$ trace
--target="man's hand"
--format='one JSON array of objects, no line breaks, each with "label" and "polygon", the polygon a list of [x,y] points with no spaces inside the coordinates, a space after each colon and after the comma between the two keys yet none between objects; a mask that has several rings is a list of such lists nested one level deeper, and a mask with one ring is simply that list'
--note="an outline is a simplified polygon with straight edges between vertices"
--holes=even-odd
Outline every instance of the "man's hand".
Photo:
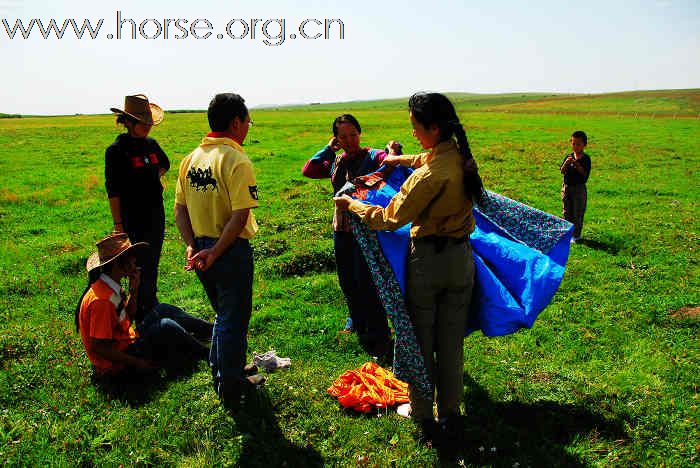
[{"label": "man's hand", "polygon": [[190,258],[186,267],[187,270],[197,269],[201,271],[206,271],[215,261],[217,257],[212,249],[203,249],[195,254]]},{"label": "man's hand", "polygon": [[342,212],[347,211],[350,203],[353,199],[347,195],[346,196],[345,194],[340,197],[334,197],[333,199],[335,203],[337,208]]},{"label": "man's hand", "polygon": [[188,245],[186,249],[186,261],[185,270],[189,271],[193,269],[194,269],[194,264],[193,257],[194,257],[196,253],[196,249],[193,245]]}]

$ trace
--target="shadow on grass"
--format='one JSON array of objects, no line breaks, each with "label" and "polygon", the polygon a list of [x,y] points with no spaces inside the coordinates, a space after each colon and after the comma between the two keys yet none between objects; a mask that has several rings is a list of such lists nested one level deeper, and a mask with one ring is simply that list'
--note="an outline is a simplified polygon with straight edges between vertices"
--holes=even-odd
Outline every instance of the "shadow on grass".
[{"label": "shadow on grass", "polygon": [[620,444],[625,435],[622,419],[610,420],[580,405],[572,405],[546,401],[530,403],[520,402],[498,402],[491,399],[485,390],[466,374],[464,380],[466,388],[465,401],[466,412],[465,423],[465,442],[457,456],[467,464],[502,466],[554,466],[583,467],[587,464],[577,456],[567,451],[567,447],[575,441],[589,439],[592,446],[607,440],[608,445]]},{"label": "shadow on grass", "polygon": [[300,447],[287,440],[279,426],[275,414],[275,410],[266,388],[262,387],[253,391],[244,407],[229,412],[236,422],[238,431],[243,434],[243,449],[239,460],[236,466],[249,467],[283,466],[288,467],[310,467],[323,466],[323,459],[317,451],[309,447]]},{"label": "shadow on grass", "polygon": [[581,238],[577,243],[581,244],[592,249],[602,251],[612,255],[617,255],[625,246],[617,243],[605,242],[592,239]]},{"label": "shadow on grass", "polygon": [[185,377],[189,377],[198,369],[199,363],[194,361],[190,366],[176,370],[167,370],[161,369],[151,372],[129,372],[116,377],[92,375],[91,380],[99,392],[109,399],[119,400],[132,407],[139,407],[150,401],[154,395],[166,388],[169,382]]}]

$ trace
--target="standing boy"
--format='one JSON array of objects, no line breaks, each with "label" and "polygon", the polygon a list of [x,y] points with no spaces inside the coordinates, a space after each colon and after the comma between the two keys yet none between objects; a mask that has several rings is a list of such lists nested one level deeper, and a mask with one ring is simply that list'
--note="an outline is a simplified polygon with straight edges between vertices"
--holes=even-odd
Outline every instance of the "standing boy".
[{"label": "standing boy", "polygon": [[233,92],[215,95],[208,108],[208,119],[211,130],[196,149],[181,162],[176,186],[175,219],[187,247],[186,252],[188,269],[194,268],[216,313],[210,360],[214,386],[220,400],[227,405],[236,404],[248,389],[264,380],[260,375],[245,376],[244,369],[247,347],[247,332],[252,310],[253,256],[249,241],[258,229],[252,209],[258,206],[256,182],[252,164],[241,146],[248,132],[251,120],[243,98]]},{"label": "standing boy", "polygon": [[584,215],[586,210],[587,200],[587,194],[586,183],[589,177],[591,169],[591,158],[583,151],[587,144],[587,136],[584,132],[579,130],[574,132],[571,137],[571,141],[572,153],[566,156],[559,170],[563,175],[562,197],[563,205],[563,215],[566,220],[574,224],[574,230],[571,243],[577,243],[581,238]]}]

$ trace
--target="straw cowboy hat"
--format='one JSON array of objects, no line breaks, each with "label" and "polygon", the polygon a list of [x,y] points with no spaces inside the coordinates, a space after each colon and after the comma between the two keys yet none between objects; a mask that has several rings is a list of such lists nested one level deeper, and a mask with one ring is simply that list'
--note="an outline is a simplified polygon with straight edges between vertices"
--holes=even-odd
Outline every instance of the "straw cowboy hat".
[{"label": "straw cowboy hat", "polygon": [[119,233],[117,234],[111,234],[96,243],[97,251],[90,256],[87,261],[86,268],[88,272],[108,264],[122,255],[132,250],[138,255],[150,247],[148,243],[143,242],[131,243],[126,233]]},{"label": "straw cowboy hat", "polygon": [[142,94],[136,94],[138,95],[126,96],[125,99],[124,110],[116,108],[109,108],[114,114],[126,115],[135,119],[145,124],[152,125],[157,125],[163,121],[164,112],[161,107],[153,103],[149,103],[148,98]]}]

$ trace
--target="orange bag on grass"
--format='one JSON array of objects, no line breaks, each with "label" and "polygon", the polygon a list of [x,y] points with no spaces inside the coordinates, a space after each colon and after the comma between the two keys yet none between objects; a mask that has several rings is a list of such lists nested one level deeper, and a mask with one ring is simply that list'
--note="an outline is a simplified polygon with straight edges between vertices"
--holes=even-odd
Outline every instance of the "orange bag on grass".
[{"label": "orange bag on grass", "polygon": [[368,362],[357,369],[345,372],[337,379],[333,383],[327,390],[330,395],[336,397],[343,407],[366,413],[376,408],[383,408],[409,402],[408,393],[408,384],[399,380],[390,372],[372,362]]}]

